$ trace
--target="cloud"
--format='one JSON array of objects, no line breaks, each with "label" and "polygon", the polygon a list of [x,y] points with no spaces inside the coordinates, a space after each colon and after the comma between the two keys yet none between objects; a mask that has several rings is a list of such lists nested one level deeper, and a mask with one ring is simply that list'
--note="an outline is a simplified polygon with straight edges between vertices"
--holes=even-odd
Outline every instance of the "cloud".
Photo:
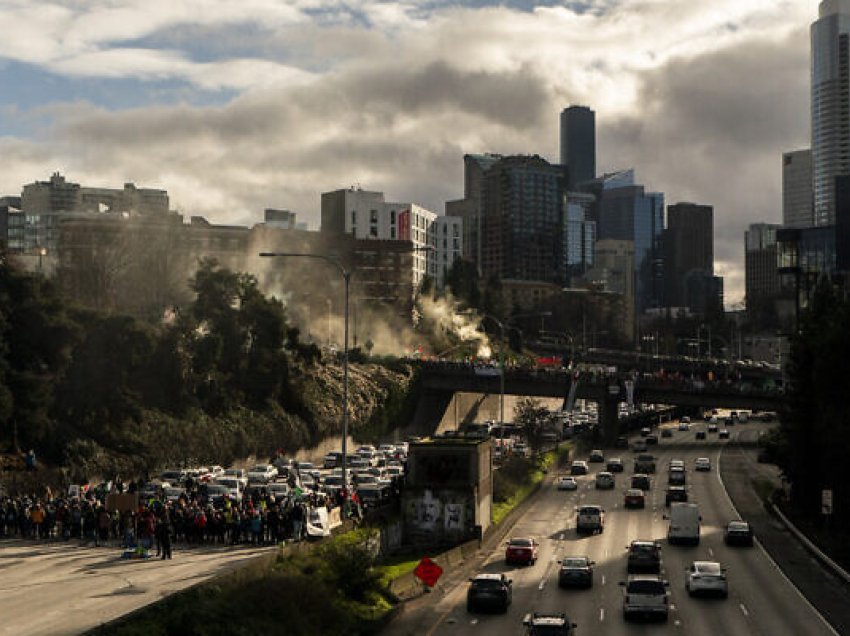
[{"label": "cloud", "polygon": [[22,61],[77,82],[137,81],[142,86],[166,82],[172,94],[233,91],[234,99],[212,105],[202,99],[110,111],[94,91],[90,98],[64,103],[62,96],[28,112],[7,105],[0,121],[50,121],[35,138],[0,138],[6,169],[0,179],[0,192],[11,192],[58,169],[82,184],[113,186],[128,181],[169,190],[174,205],[186,214],[203,214],[217,222],[255,223],[264,207],[288,207],[317,224],[320,192],[353,184],[384,191],[391,200],[411,200],[437,211],[462,192],[462,155],[467,152],[535,153],[556,159],[558,111],[570,103],[590,104],[597,112],[600,169],[631,167],[650,189],[664,191],[668,202],[688,200],[714,204],[717,266],[731,273],[726,298],[740,296],[743,233],[746,223],[779,219],[781,151],[808,145],[808,26],[814,11],[793,0],[702,0],[698,2],[647,0],[591,0],[561,3],[416,1],[256,0],[133,0],[81,3],[69,0],[39,3],[38,12],[28,0],[0,0],[0,20],[6,27],[0,58]]}]

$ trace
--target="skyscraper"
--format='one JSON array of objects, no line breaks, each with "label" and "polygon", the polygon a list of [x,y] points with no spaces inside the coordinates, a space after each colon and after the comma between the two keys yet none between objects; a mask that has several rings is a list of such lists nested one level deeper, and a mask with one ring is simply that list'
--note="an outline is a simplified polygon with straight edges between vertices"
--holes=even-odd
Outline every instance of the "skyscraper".
[{"label": "skyscraper", "polygon": [[665,305],[669,307],[693,307],[706,304],[699,299],[689,298],[688,290],[693,287],[691,279],[713,275],[713,210],[712,206],[690,203],[679,203],[668,206],[667,228],[664,232],[663,244],[664,249]]},{"label": "skyscraper", "polygon": [[819,19],[811,25],[811,133],[814,211],[813,222],[815,226],[831,225],[835,224],[835,176],[850,173],[850,66],[850,0],[823,0],[819,6]]},{"label": "skyscraper", "polygon": [[578,184],[595,178],[596,162],[595,112],[586,106],[571,106],[561,111],[560,122],[560,164],[568,167],[568,180],[567,187],[570,191]]},{"label": "skyscraper", "polygon": [[813,226],[812,163],[812,150],[804,149],[783,153],[782,174],[782,215],[783,225],[787,227],[809,227]]}]

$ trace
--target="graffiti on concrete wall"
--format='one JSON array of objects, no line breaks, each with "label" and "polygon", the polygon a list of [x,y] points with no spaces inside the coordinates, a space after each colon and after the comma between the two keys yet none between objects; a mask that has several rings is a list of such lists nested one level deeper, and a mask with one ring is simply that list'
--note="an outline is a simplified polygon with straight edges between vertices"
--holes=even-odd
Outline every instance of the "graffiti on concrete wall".
[{"label": "graffiti on concrete wall", "polygon": [[435,491],[426,488],[420,496],[408,499],[406,507],[406,521],[407,525],[419,531],[434,533],[441,531],[452,533],[467,531],[472,521],[468,518],[471,510],[468,494],[451,490]]}]

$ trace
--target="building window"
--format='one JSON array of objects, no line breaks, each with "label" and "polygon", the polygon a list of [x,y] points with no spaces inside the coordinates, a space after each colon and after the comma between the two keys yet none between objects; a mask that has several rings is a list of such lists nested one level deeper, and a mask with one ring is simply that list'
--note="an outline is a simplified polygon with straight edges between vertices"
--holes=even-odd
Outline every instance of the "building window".
[{"label": "building window", "polygon": [[376,209],[372,209],[371,211],[370,209],[370,222],[373,223],[377,223],[378,219],[378,213]]},{"label": "building window", "polygon": [[390,221],[391,225],[395,225],[396,221],[396,211],[391,209],[390,214]]},{"label": "building window", "polygon": [[357,213],[354,209],[351,213],[351,224],[352,226],[356,226],[357,220]]},{"label": "building window", "polygon": [[390,230],[390,239],[395,240],[396,238],[396,229],[395,227],[391,227]]}]

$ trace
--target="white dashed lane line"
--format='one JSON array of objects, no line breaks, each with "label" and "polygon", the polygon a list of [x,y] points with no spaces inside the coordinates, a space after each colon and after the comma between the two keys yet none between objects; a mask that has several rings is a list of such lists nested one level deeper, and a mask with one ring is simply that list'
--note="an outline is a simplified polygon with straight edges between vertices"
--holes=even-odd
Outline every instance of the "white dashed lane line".
[{"label": "white dashed lane line", "polygon": [[742,602],[739,606],[744,616],[749,616],[749,613],[746,607]]},{"label": "white dashed lane line", "polygon": [[605,610],[604,608],[600,608],[600,615],[599,619],[600,621],[604,621],[605,619]]}]

